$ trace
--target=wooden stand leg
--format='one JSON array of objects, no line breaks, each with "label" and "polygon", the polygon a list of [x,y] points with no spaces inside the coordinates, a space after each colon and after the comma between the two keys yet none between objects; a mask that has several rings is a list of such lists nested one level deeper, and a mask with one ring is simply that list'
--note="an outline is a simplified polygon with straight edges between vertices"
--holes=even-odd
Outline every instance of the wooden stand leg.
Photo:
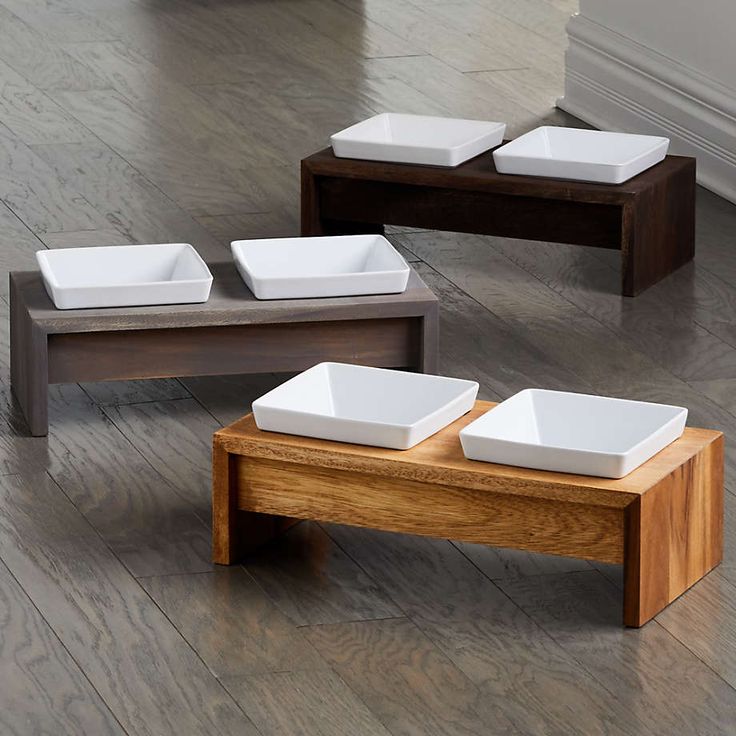
[{"label": "wooden stand leg", "polygon": [[641,627],[721,562],[723,549],[723,438],[721,437],[654,486],[625,510],[624,593],[624,625],[632,627]]},{"label": "wooden stand leg", "polygon": [[214,438],[213,449],[213,562],[217,564],[230,565],[239,561],[247,552],[265,544],[300,520],[279,516],[237,510],[236,464],[238,458],[230,454],[221,445],[217,437]]},{"label": "wooden stand leg", "polygon": [[694,258],[695,242],[695,160],[690,165],[657,186],[649,189],[624,206],[622,212],[622,295],[635,296]]},{"label": "wooden stand leg", "polygon": [[439,372],[439,324],[438,305],[434,305],[431,311],[424,316],[421,320],[421,339],[419,371],[424,373],[435,374]]},{"label": "wooden stand leg", "polygon": [[31,319],[11,274],[10,283],[10,347],[11,369],[11,388],[33,436],[45,436],[48,432],[48,337]]}]

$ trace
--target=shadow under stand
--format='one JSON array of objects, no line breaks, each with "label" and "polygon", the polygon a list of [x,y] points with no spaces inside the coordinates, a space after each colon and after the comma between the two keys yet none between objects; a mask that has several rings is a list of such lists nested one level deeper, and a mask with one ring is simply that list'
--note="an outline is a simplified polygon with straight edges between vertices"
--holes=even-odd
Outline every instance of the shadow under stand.
[{"label": "shadow under stand", "polygon": [[404,368],[435,374],[438,368],[438,300],[413,270],[405,292],[398,294],[333,298],[259,301],[250,293],[232,263],[209,263],[214,279],[209,302],[200,304],[94,309],[56,310],[46,292],[39,272],[14,272],[10,274],[11,387],[34,437],[48,433],[48,384],[174,377],[300,371],[322,361],[349,362],[379,367]]}]

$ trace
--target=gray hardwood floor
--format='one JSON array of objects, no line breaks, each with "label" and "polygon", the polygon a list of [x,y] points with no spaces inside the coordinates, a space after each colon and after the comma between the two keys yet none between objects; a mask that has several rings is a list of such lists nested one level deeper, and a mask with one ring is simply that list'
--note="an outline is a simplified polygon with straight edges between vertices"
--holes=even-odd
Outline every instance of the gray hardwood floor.
[{"label": "gray hardwood floor", "polygon": [[[0,0],[0,459],[0,734],[383,736],[736,734],[736,450],[727,450],[727,555],[721,567],[640,631],[620,628],[620,570],[614,566],[305,522],[240,566],[215,570],[209,560],[209,447],[211,431],[245,413],[251,400],[283,379],[273,375],[56,387],[52,390],[49,438],[29,438],[9,395],[6,271],[34,267],[37,248],[188,240],[210,259],[226,259],[230,239],[296,234],[298,217],[298,159],[325,145],[328,134],[377,111],[394,110],[507,120],[512,136],[544,122],[571,121],[552,106],[561,92],[565,26],[575,0]],[[619,297],[617,254],[561,245],[395,229],[391,236],[442,300],[442,371],[480,380],[482,398],[498,399],[529,386],[563,388],[685,404],[694,424],[716,427],[736,437],[736,207],[699,190],[697,260],[635,300]]]}]

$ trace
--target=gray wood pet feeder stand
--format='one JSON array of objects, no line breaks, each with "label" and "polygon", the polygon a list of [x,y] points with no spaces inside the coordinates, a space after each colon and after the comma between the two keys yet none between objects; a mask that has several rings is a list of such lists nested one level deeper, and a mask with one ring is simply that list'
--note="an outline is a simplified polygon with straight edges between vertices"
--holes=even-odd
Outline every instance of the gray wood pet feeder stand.
[{"label": "gray wood pet feeder stand", "polygon": [[436,372],[438,359],[438,300],[413,270],[406,291],[401,294],[321,299],[257,301],[245,286],[232,263],[210,264],[214,279],[210,300],[205,304],[74,310],[57,310],[47,295],[39,272],[14,272],[10,274],[11,386],[34,437],[48,433],[48,384],[206,375],[299,371],[326,360]]}]

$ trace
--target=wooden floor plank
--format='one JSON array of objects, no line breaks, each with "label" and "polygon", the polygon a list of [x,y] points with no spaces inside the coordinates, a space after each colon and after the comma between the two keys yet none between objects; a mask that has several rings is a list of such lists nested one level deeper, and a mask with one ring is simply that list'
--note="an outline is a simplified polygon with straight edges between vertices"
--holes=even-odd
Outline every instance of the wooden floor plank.
[{"label": "wooden floor plank", "polygon": [[329,669],[325,668],[315,671],[277,672],[246,677],[225,677],[222,682],[228,690],[247,711],[264,736],[344,736],[348,734],[359,734],[363,736],[389,736],[389,732],[339,676]]},{"label": "wooden floor plank", "polygon": [[42,159],[7,128],[0,124],[0,198],[23,222],[34,233],[95,229],[106,225],[105,221],[81,195],[69,190]]},{"label": "wooden floor plank", "polygon": [[552,574],[590,569],[588,561],[517,550],[496,548],[466,543],[455,543],[461,552],[477,566],[489,579],[496,580],[545,574]]},{"label": "wooden floor plank", "polygon": [[402,615],[402,611],[376,583],[314,522],[302,522],[289,530],[281,537],[244,561],[244,567],[290,619],[298,625],[307,625],[380,619]]},{"label": "wooden floor plank", "polygon": [[43,92],[29,82],[5,63],[0,61],[0,113],[4,125],[10,130],[25,144],[38,144],[87,141],[93,138],[92,133],[69,115]]},{"label": "wooden floor plank", "polygon": [[213,160],[198,146],[196,137],[185,128],[178,126],[178,118],[168,120],[153,109],[143,109],[113,90],[105,89],[86,92],[53,92],[53,98],[178,204],[196,214],[209,215],[248,211],[263,211],[267,209],[262,201],[254,205],[254,200],[241,190],[230,172],[224,169],[223,164]]},{"label": "wooden floor plank", "polygon": [[27,80],[41,90],[50,89],[92,89],[106,86],[104,79],[89,68],[77,62],[58,46],[5,7],[0,6],[0,58]]},{"label": "wooden floor plank", "polygon": [[48,471],[74,504],[131,572],[134,576],[155,575],[182,572],[198,572],[210,570],[210,531],[204,511],[200,517],[196,504],[158,473],[88,397],[75,384],[53,388],[50,397],[50,425],[48,440]]},{"label": "wooden floor plank", "polygon": [[100,407],[115,406],[189,398],[190,394],[182,384],[176,379],[147,379],[136,381],[114,381],[79,384],[85,393]]},{"label": "wooden floor plank", "polygon": [[136,448],[162,477],[197,509],[200,516],[209,521],[211,514],[211,472],[212,434],[222,426],[195,399],[187,398],[165,402],[157,401],[118,406],[108,406],[104,408],[105,413],[122,433]]},{"label": "wooden floor plank", "polygon": [[[533,341],[525,340],[495,315],[435,270],[420,262],[415,269],[440,300],[440,345],[442,374],[478,380],[486,393],[479,398],[495,399],[508,396],[524,388],[541,387],[574,390],[584,389],[589,385],[575,375],[572,370],[544,353]],[[402,236],[398,242],[408,242]],[[412,252],[418,252],[410,245]]]},{"label": "wooden floor plank", "polygon": [[254,375],[234,375],[218,377],[189,377],[182,379],[182,383],[187,389],[219,422],[221,426],[228,425],[248,413],[254,400],[279,385],[291,376],[286,374],[256,374]]},{"label": "wooden floor plank", "polygon": [[628,733],[629,724],[625,709],[610,701],[608,689],[581,669],[577,662],[459,552],[450,542],[328,524],[328,532],[392,597],[421,630],[526,733],[587,734]]},{"label": "wooden floor plank", "polygon": [[16,476],[0,476],[0,556],[128,734],[171,736],[187,733],[255,736],[258,732],[180,635],[59,489],[45,474],[27,479]]},{"label": "wooden floor plank", "polygon": [[0,730],[8,736],[51,733],[61,736],[75,736],[81,733],[98,734],[102,736],[123,735],[124,731],[51,629],[4,564],[0,561],[0,677],[2,684],[0,691]]},{"label": "wooden floor plank", "polygon": [[393,734],[421,734],[425,736],[460,736],[520,733],[504,714],[499,703],[491,700],[482,692],[408,620],[399,618],[377,621],[313,626],[308,629],[307,636],[321,654]]},{"label": "wooden floor plank", "polygon": [[47,248],[59,248],[116,245],[126,245],[131,244],[130,239],[117,230],[110,228],[89,230],[53,232],[47,232],[40,234],[39,238]]},{"label": "wooden floor plank", "polygon": [[736,688],[736,587],[716,570],[705,578],[702,583],[694,587],[657,616],[658,623],[732,686]]},{"label": "wooden floor plank", "polygon": [[35,252],[44,248],[44,244],[18,217],[6,204],[0,201],[0,230],[2,234],[0,242],[0,294],[5,299],[8,294],[8,272],[12,270],[32,270],[37,268]]},{"label": "wooden floor plank", "polygon": [[[140,583],[209,668],[218,678],[265,675],[279,673],[325,669],[326,665],[295,625],[281,611],[242,567],[236,566],[194,575],[174,575],[141,578]],[[250,713],[250,704],[244,709]]]},{"label": "wooden floor plank", "polygon": [[498,582],[504,591],[594,676],[622,701],[643,732],[660,735],[682,732],[713,735],[727,733],[733,727],[733,714],[736,710],[736,692],[708,666],[656,622],[634,631],[621,628],[620,622],[621,592],[596,571]]}]

